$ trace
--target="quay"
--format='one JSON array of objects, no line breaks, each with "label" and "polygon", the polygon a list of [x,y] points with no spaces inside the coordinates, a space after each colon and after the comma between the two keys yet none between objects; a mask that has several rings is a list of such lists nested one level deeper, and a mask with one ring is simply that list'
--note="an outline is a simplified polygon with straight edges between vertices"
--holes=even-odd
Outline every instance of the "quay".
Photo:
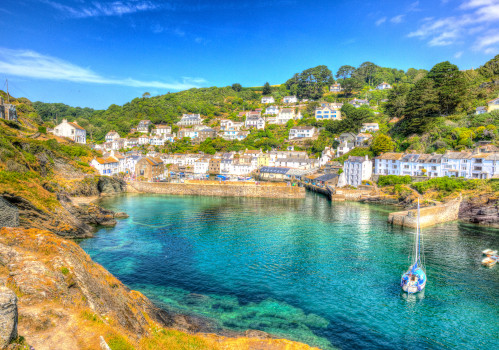
[{"label": "quay", "polygon": [[300,199],[305,198],[306,191],[304,187],[292,186],[282,182],[273,183],[259,182],[249,182],[209,181],[188,180],[183,183],[153,182],[129,182],[127,185],[127,192],[136,193],[150,193],[176,195],[220,196],[223,197],[250,197],[273,198]]}]

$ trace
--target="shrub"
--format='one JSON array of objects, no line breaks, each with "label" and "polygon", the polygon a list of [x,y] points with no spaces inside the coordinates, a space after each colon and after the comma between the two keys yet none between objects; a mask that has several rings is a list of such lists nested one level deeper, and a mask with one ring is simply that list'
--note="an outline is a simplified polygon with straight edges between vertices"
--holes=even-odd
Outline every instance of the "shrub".
[{"label": "shrub", "polygon": [[400,184],[410,184],[412,180],[410,176],[406,175],[407,176],[387,175],[381,175],[378,180],[378,186],[384,187],[385,186],[390,186]]}]

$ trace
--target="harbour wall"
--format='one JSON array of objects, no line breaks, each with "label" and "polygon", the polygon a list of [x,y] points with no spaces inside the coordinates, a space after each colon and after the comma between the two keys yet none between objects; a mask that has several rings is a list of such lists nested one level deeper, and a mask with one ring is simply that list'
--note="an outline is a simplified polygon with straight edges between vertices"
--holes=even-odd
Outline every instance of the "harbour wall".
[{"label": "harbour wall", "polygon": [[274,198],[283,198],[296,199],[305,198],[305,188],[296,186],[289,186],[284,183],[261,183],[257,185],[253,182],[224,182],[220,183],[216,181],[194,181],[183,183],[166,183],[132,182],[127,185],[127,192],[138,193],[150,193],[174,195],[189,195],[210,196],[233,197],[251,197]]},{"label": "harbour wall", "polygon": [[[422,228],[427,227],[442,223],[453,221],[458,219],[460,203],[461,203],[461,199],[457,199],[444,204],[435,206],[422,208],[420,210],[420,224]],[[417,224],[417,209],[412,210],[390,213],[388,219],[389,223],[406,227],[416,228]]]}]

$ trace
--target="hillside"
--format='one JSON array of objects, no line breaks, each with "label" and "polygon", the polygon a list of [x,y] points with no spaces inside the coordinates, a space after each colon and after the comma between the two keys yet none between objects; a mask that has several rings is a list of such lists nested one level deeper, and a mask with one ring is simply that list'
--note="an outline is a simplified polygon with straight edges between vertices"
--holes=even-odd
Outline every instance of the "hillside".
[{"label": "hillside", "polygon": [[[296,74],[283,84],[275,86],[268,86],[268,93],[276,99],[276,104],[283,106],[282,97],[294,94],[302,98],[345,103],[341,110],[344,121],[319,121],[314,118],[314,111],[318,104],[312,101],[302,103],[294,108],[301,111],[303,119],[284,125],[271,125],[264,131],[252,131],[247,138],[241,141],[228,141],[218,138],[199,145],[194,145],[185,140],[168,145],[163,151],[173,153],[202,151],[206,153],[258,148],[268,149],[277,148],[283,149],[291,144],[286,141],[290,127],[297,125],[308,125],[317,127],[321,130],[316,140],[309,140],[297,147],[317,156],[325,147],[334,143],[334,139],[342,132],[357,132],[360,125],[366,122],[376,122],[380,124],[380,133],[390,136],[393,141],[392,149],[397,151],[440,152],[447,150],[461,150],[480,140],[497,141],[497,129],[499,118],[497,112],[475,115],[476,106],[486,106],[488,100],[499,96],[499,55],[475,70],[460,71],[455,65],[448,62],[437,63],[430,71],[411,68],[406,71],[378,66],[370,62],[365,62],[358,67],[344,65],[334,74],[325,66],[314,67]],[[87,130],[90,140],[101,142],[108,131],[115,130],[123,137],[129,135],[130,129],[143,119],[148,119],[155,123],[175,124],[183,113],[201,113],[205,124],[214,127],[218,126],[221,118],[244,121],[237,113],[268,106],[259,102],[265,87],[245,88],[235,84],[231,86],[194,89],[152,97],[148,93],[121,106],[112,105],[106,110],[94,110],[87,108],[75,108],[62,104],[50,104],[36,102],[31,105],[24,100],[23,106],[32,114],[35,109],[48,128],[64,118],[76,121]],[[354,108],[346,103],[354,97],[369,100],[369,106]],[[345,88],[340,92],[329,92],[328,88],[334,81]],[[393,85],[393,89],[385,90],[373,89],[383,81]],[[173,124],[173,132],[179,129]]]}]

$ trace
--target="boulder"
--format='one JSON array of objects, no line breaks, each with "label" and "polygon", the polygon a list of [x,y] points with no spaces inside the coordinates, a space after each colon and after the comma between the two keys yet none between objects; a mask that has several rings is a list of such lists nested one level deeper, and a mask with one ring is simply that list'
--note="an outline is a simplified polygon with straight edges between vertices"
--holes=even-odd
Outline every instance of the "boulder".
[{"label": "boulder", "polygon": [[114,218],[127,218],[130,216],[124,212],[117,212],[114,214]]},{"label": "boulder", "polygon": [[13,339],[17,337],[18,314],[17,305],[17,298],[14,292],[8,288],[0,286],[0,348],[5,348]]}]

